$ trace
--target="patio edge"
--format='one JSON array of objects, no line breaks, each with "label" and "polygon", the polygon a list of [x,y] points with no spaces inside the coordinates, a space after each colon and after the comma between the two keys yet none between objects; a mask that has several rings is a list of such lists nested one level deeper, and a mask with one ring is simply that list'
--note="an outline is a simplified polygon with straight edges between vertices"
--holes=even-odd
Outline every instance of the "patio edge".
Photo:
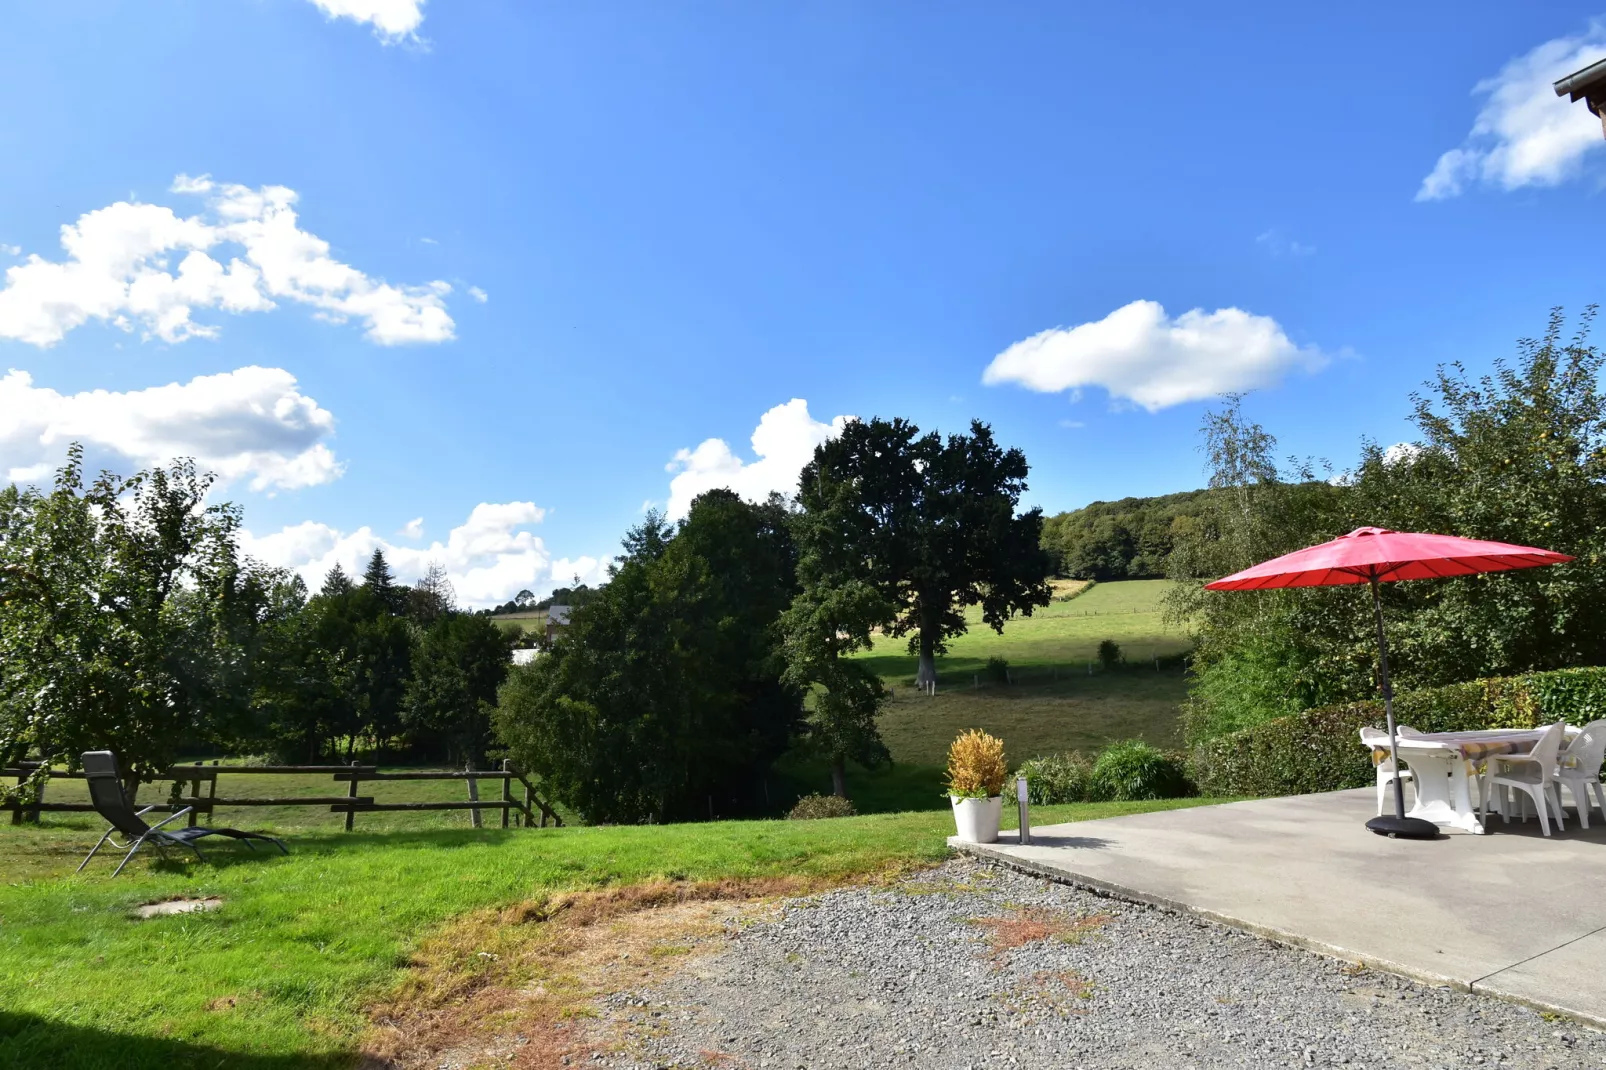
[{"label": "patio edge", "polygon": [[1484,983],[1485,977],[1470,982],[1413,968],[1390,960],[1362,957],[1354,951],[1237,917],[1039,863],[1030,859],[1018,858],[994,844],[978,844],[949,839],[950,851],[1030,876],[1089,891],[1099,895],[1175,913],[1234,928],[1282,945],[1377,970],[1419,982],[1514,1003],[1539,1012],[1561,1015],[1594,1029],[1606,1031],[1606,1019],[1583,1011],[1510,993]]}]

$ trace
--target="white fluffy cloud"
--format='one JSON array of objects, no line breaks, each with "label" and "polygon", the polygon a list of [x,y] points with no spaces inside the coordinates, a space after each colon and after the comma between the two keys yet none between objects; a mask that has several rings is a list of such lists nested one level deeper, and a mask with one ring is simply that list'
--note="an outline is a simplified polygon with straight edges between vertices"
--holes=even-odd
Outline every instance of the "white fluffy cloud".
[{"label": "white fluffy cloud", "polygon": [[1047,330],[1015,343],[993,358],[982,376],[987,385],[1013,383],[1035,391],[1048,393],[1100,386],[1114,399],[1128,400],[1151,411],[1224,393],[1272,385],[1290,368],[1319,369],[1327,361],[1317,349],[1297,347],[1275,320],[1231,307],[1208,313],[1195,308],[1172,319],[1158,302],[1139,300],[1118,309],[1099,321]]},{"label": "white fluffy cloud", "polygon": [[40,481],[62,463],[69,442],[82,442],[92,463],[127,469],[164,464],[176,457],[189,456],[227,481],[247,480],[253,490],[292,489],[328,482],[340,476],[342,466],[324,440],[334,432],[334,416],[298,390],[295,378],[283,369],[253,367],[130,392],[96,390],[68,395],[35,384],[28,372],[13,370],[0,379],[0,472],[10,481]]},{"label": "white fluffy cloud", "polygon": [[1579,174],[1585,155],[1603,146],[1600,121],[1584,107],[1554,93],[1553,82],[1606,56],[1606,22],[1594,21],[1582,35],[1551,40],[1508,62],[1497,75],[1477,83],[1472,92],[1487,97],[1464,144],[1443,153],[1415,196],[1418,201],[1456,197],[1469,185],[1478,182],[1509,190],[1527,186],[1553,186]]},{"label": "white fluffy cloud", "polygon": [[423,7],[426,0],[311,0],[329,19],[344,18],[371,25],[376,36],[388,44],[417,39],[416,32],[423,20]]},{"label": "white fluffy cloud", "polygon": [[553,559],[540,538],[526,528],[541,523],[546,511],[529,502],[477,504],[463,524],[452,529],[444,540],[421,546],[392,543],[366,526],[347,532],[311,520],[260,536],[242,531],[241,550],[257,560],[296,571],[315,592],[336,563],[352,577],[359,577],[376,547],[383,550],[397,578],[406,584],[417,581],[433,561],[445,566],[459,601],[472,609],[504,603],[523,588],[542,594],[571,583],[575,574],[591,585],[603,581],[609,560],[589,557]]},{"label": "white fluffy cloud", "polygon": [[756,460],[744,461],[721,439],[709,438],[693,449],[680,449],[666,469],[673,474],[666,512],[669,519],[678,520],[686,515],[695,496],[715,488],[729,488],[751,501],[762,501],[774,490],[789,496],[796,493],[799,472],[811,460],[816,447],[838,433],[853,416],[836,416],[829,424],[816,421],[809,414],[806,400],[796,398],[765,412],[750,439]]},{"label": "white fluffy cloud", "polygon": [[171,192],[205,197],[205,212],[184,218],[165,206],[122,201],[86,214],[61,228],[62,261],[49,261],[35,254],[6,269],[0,295],[0,336],[48,347],[91,318],[172,343],[195,337],[216,337],[219,328],[194,321],[194,311],[212,309],[236,313],[269,310],[281,299],[311,306],[319,319],[339,324],[353,318],[364,324],[366,338],[383,345],[443,342],[454,337],[454,324],[442,300],[452,286],[439,280],[416,286],[398,286],[378,280],[330,256],[329,243],[298,227],[295,192],[283,186],[250,187],[179,175]]}]

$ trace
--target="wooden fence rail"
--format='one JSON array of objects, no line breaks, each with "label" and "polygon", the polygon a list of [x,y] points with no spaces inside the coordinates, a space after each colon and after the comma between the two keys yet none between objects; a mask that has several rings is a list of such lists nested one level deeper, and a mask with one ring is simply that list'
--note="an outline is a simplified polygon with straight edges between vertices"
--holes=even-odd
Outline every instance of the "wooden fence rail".
[{"label": "wooden fence rail", "polygon": [[[202,813],[209,817],[218,807],[319,806],[345,815],[345,828],[352,831],[357,813],[374,812],[469,810],[473,827],[482,827],[481,810],[501,811],[500,827],[563,825],[562,818],[541,798],[528,778],[506,759],[498,769],[453,771],[429,770],[381,772],[374,764],[323,765],[223,766],[217,762],[176,765],[151,783],[173,781],[176,795],[151,809],[166,812],[190,806],[189,824],[194,827]],[[323,774],[347,788],[343,795],[257,798],[218,796],[217,787],[220,776],[260,775]],[[360,783],[431,780],[465,780],[468,788],[467,801],[379,802],[375,796],[359,794]],[[0,808],[10,812],[12,824],[38,821],[41,812],[95,812],[89,803],[46,802],[43,785],[37,799],[25,805],[15,798]],[[19,786],[35,773],[40,763],[22,762],[18,767],[0,769],[0,777],[14,777]],[[480,780],[501,781],[501,799],[480,799],[478,787]],[[84,773],[49,770],[48,780],[83,780]],[[516,781],[524,788],[522,802],[514,797],[513,786]]]}]

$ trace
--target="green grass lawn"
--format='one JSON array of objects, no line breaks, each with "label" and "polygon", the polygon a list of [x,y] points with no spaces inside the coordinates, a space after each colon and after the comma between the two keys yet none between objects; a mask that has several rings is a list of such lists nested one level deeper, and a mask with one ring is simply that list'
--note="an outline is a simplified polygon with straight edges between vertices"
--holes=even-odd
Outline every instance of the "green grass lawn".
[{"label": "green grass lawn", "polygon": [[[567,891],[651,880],[786,877],[848,878],[941,860],[953,824],[940,785],[945,746],[963,728],[982,727],[1003,738],[1013,762],[1050,749],[1094,749],[1111,739],[1138,736],[1172,746],[1186,680],[1175,666],[1155,671],[1143,662],[1186,650],[1186,638],[1161,621],[1162,580],[1104,584],[1010,623],[1001,637],[977,621],[938,664],[941,683],[934,698],[911,688],[916,661],[891,639],[863,656],[891,685],[895,697],[881,725],[896,762],[875,772],[850,767],[848,786],[863,816],[824,822],[736,821],[672,826],[500,830],[500,813],[485,810],[485,829],[471,831],[466,811],[358,815],[354,834],[326,807],[243,807],[218,811],[213,823],[283,834],[293,853],[283,858],[212,841],[208,864],[142,859],[112,881],[117,856],[101,856],[79,877],[71,872],[103,827],[92,817],[46,814],[42,825],[0,826],[0,1067],[237,1067],[253,1070],[351,1066],[359,1056],[370,1007],[396,989],[421,943],[467,913]],[[252,798],[339,795],[346,789],[326,775],[253,775],[244,771],[220,779],[219,796]],[[364,784],[360,790],[383,801],[464,800],[467,785],[455,780]],[[819,763],[793,758],[779,764],[773,787],[778,808],[799,793],[829,790],[829,774]],[[1038,824],[1200,804],[1201,799],[1137,804],[1087,804],[1035,808]],[[212,912],[134,921],[136,905],[182,896],[221,896],[224,905]],[[1132,664],[1123,670],[1087,672],[1100,640],[1119,641]],[[981,675],[991,656],[1007,658],[1021,682],[995,687]],[[66,803],[84,798],[82,782],[53,781],[47,799]],[[165,799],[166,784],[146,786],[142,801]],[[482,797],[500,798],[500,783],[481,782]]]},{"label": "green grass lawn", "polygon": [[[231,843],[213,848],[210,863],[138,861],[113,881],[113,858],[97,858],[82,876],[71,872],[102,829],[96,821],[48,815],[41,826],[0,826],[0,1066],[134,1070],[200,1067],[260,1070],[352,1066],[367,1026],[365,1008],[395,988],[421,941],[457,916],[558,892],[648,880],[781,876],[848,877],[939,861],[953,825],[947,812],[916,812],[810,822],[765,821],[599,828],[372,831],[341,833],[321,824],[277,828],[291,838],[291,856],[252,854]],[[1199,804],[1200,800],[1037,807],[1033,821],[1040,824]],[[213,912],[133,920],[136,905],[181,896],[220,896],[224,904]]]}]

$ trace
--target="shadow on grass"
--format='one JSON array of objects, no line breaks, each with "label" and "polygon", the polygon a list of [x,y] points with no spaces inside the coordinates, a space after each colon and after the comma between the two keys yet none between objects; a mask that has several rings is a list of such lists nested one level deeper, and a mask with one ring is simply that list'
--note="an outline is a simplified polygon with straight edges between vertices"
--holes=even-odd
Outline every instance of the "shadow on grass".
[{"label": "shadow on grass", "polygon": [[[948,809],[950,804],[943,791],[944,769],[934,766],[898,762],[872,771],[850,762],[845,770],[848,794],[859,814],[889,813]],[[821,761],[789,754],[776,764],[775,774],[781,788],[788,793],[783,800],[783,814],[797,797],[813,793],[826,794],[832,790],[829,766]]]},{"label": "shadow on grass", "polygon": [[36,1016],[0,1010],[0,1064],[9,1070],[74,1068],[78,1070],[229,1070],[336,1070],[357,1065],[356,1053],[277,1055],[255,1055],[172,1039],[109,1032],[80,1025],[71,1025]]},{"label": "shadow on grass", "polygon": [[[279,832],[289,851],[287,856],[270,844],[257,844],[254,850],[221,837],[202,841],[203,860],[185,848],[168,847],[165,859],[148,847],[142,848],[124,874],[142,869],[148,872],[192,875],[208,870],[224,870],[236,867],[294,862],[298,855],[326,856],[375,848],[417,847],[444,850],[462,847],[498,845],[516,836],[532,834],[539,830],[510,829],[506,830],[446,829],[380,832]],[[103,848],[82,871],[83,878],[111,877],[125,853]],[[87,838],[82,846],[54,846],[51,853],[76,864],[94,843]]]}]

